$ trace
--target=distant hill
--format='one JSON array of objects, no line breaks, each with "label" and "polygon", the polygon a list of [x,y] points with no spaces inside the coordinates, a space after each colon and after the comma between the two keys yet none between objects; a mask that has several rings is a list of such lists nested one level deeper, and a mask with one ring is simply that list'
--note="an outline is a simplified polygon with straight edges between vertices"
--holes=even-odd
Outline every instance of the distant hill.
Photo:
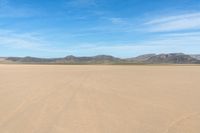
[{"label": "distant hill", "polygon": [[13,62],[17,62],[21,63],[19,62],[24,63],[33,63],[31,62],[36,63],[34,62],[41,63],[48,63],[56,61],[58,59],[49,59],[43,58],[29,57],[9,57],[5,59]]},{"label": "distant hill", "polygon": [[61,58],[44,58],[28,57],[9,57],[5,59],[8,61],[10,61],[14,63],[41,63],[41,64],[46,63],[55,64],[53,63],[62,64],[107,64],[118,63],[123,61],[122,59],[107,55],[100,55],[89,57],[77,57],[72,55]]},{"label": "distant hill", "polygon": [[141,55],[136,57],[126,59],[126,60],[136,62],[142,62],[146,61],[152,57],[157,55],[155,54],[143,54],[145,55]]},{"label": "distant hill", "polygon": [[200,60],[200,54],[198,55],[189,55],[192,57],[196,59]]},{"label": "distant hill", "polygon": [[0,58],[0,62],[4,62],[5,60],[5,58],[1,57]]},{"label": "distant hill", "polygon": [[168,54],[149,54],[141,55],[137,57],[123,59],[115,57],[108,55],[100,55],[88,57],[78,57],[71,55],[67,56],[63,58],[46,58],[26,57],[14,57],[0,58],[0,63],[16,63],[20,64],[24,63],[33,64],[200,64],[200,55],[188,55],[181,53],[172,53]]},{"label": "distant hill", "polygon": [[1,64],[5,63],[3,64],[7,63],[11,63],[13,62],[6,59],[8,58],[4,57],[0,57],[0,64]]},{"label": "distant hill", "polygon": [[169,54],[161,54],[150,57],[149,59],[145,61],[145,63],[154,64],[196,64],[200,63],[200,61],[194,58],[189,55],[186,55],[182,53],[173,53]]}]

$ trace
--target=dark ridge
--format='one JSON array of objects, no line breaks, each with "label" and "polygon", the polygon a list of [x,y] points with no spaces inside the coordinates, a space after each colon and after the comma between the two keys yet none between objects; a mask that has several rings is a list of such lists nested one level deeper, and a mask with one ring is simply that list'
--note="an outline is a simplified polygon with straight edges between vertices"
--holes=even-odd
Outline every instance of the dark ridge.
[{"label": "dark ridge", "polygon": [[194,58],[189,55],[188,55],[181,53],[173,53],[169,54],[161,54],[153,56],[146,61],[146,63],[153,64],[166,64],[164,63],[169,64],[196,64],[200,63],[200,61]]},{"label": "dark ridge", "polygon": [[88,57],[78,57],[71,55],[67,56],[63,58],[44,58],[28,57],[30,56],[24,57],[14,57],[0,58],[0,63],[8,62],[11,63],[29,63],[54,64],[200,64],[200,55],[188,55],[181,53],[171,53],[169,54],[157,54],[159,55],[154,54],[150,54],[140,55],[141,56],[131,58],[123,59],[108,55],[100,55]]}]

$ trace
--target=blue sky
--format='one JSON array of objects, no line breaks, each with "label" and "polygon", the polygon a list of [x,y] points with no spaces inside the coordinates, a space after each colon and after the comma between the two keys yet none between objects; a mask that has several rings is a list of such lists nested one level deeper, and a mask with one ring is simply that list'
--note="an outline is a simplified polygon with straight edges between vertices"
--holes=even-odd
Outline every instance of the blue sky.
[{"label": "blue sky", "polygon": [[101,54],[107,54],[122,57],[130,57],[148,53],[161,53],[182,52],[190,54],[200,54],[200,0],[0,0],[0,56],[26,56],[49,57],[62,57],[68,55],[85,56],[89,56]]}]

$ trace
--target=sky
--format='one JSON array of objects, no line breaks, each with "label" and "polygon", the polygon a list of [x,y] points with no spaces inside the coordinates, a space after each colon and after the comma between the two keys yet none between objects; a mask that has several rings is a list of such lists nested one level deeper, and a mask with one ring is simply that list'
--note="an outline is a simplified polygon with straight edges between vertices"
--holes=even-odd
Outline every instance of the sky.
[{"label": "sky", "polygon": [[155,53],[175,53],[200,54],[200,0],[0,0],[0,57],[15,56],[25,56],[44,57],[48,58],[55,57],[64,57],[68,55],[83,56],[90,56],[102,54],[111,55],[124,58],[137,56],[142,54]]}]

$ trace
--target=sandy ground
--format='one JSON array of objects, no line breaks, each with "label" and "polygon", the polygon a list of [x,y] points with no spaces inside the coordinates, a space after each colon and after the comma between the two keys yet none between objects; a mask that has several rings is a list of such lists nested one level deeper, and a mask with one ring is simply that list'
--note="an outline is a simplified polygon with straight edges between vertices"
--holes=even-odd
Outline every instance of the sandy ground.
[{"label": "sandy ground", "polygon": [[63,65],[59,66],[53,65],[0,65],[0,133],[200,133],[200,66],[67,66]]}]

